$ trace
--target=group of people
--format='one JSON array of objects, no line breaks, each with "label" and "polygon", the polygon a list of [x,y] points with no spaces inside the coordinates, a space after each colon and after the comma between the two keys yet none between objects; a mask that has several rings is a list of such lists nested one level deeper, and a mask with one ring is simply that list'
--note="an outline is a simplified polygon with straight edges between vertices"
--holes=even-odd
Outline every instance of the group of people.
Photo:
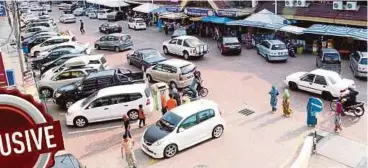
[{"label": "group of people", "polygon": [[[349,87],[347,91],[347,93],[341,93],[341,95],[338,100],[336,107],[334,118],[334,124],[335,126],[333,131],[338,132],[342,130],[341,123],[342,125],[341,116],[345,115],[344,110],[345,109],[350,106],[355,104],[356,102],[356,97],[358,93],[354,88],[350,87]],[[307,108],[307,125],[310,127],[315,127],[317,124],[317,120],[316,113],[321,111],[323,107],[318,107],[314,101],[319,99],[314,98],[310,98],[308,101]],[[283,114],[284,116],[288,117],[292,114],[292,110],[290,106],[291,101],[291,97],[290,93],[288,89],[285,89],[282,102]],[[277,110],[277,105],[279,92],[274,85],[271,89],[269,92],[271,98],[270,99],[271,110],[274,114]]]}]

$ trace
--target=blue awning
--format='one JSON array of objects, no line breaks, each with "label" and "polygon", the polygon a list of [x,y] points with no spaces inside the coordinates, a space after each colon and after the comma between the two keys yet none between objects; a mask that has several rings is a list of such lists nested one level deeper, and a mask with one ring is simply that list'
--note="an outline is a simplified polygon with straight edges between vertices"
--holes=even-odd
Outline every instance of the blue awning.
[{"label": "blue awning", "polygon": [[331,36],[350,37],[359,40],[367,40],[367,29],[359,28],[352,28],[343,26],[327,25],[319,24],[315,24],[313,25],[304,31],[304,33],[316,34],[323,35]]},{"label": "blue awning", "polygon": [[166,13],[175,12],[179,12],[179,7],[177,6],[164,6],[160,7],[150,12],[153,13],[159,13],[157,14]]},{"label": "blue awning", "polygon": [[220,24],[224,24],[228,22],[232,21],[232,19],[225,17],[209,16],[205,16],[207,17],[203,17],[201,20],[202,22],[206,22]]}]

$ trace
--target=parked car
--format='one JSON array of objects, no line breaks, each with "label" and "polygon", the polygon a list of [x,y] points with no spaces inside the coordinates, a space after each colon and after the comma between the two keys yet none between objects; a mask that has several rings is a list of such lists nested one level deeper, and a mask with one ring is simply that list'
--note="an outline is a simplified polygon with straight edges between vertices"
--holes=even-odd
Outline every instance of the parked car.
[{"label": "parked car", "polygon": [[41,69],[41,68],[43,64],[56,59],[64,55],[69,54],[85,54],[85,50],[74,49],[70,48],[60,48],[62,49],[57,49],[50,52],[47,55],[33,59],[31,63],[33,68],[36,69]]},{"label": "parked car", "polygon": [[42,75],[47,71],[52,68],[59,66],[66,62],[68,60],[72,58],[80,56],[84,56],[86,54],[66,54],[56,59],[43,64],[40,69],[40,74]]},{"label": "parked car", "polygon": [[111,120],[122,119],[123,114],[125,114],[132,120],[138,120],[138,107],[141,103],[146,114],[152,113],[154,109],[153,100],[152,94],[146,84],[133,84],[131,85],[126,85],[110,87],[102,89],[98,91],[86,98],[78,101],[69,108],[66,117],[66,124],[70,126],[83,127],[90,123]]},{"label": "parked car", "polygon": [[127,61],[129,65],[133,65],[137,67],[142,69],[144,71],[148,68],[155,65],[160,62],[167,60],[167,59],[160,54],[160,52],[155,49],[151,48],[142,48],[144,49],[139,49],[130,54],[127,55]]},{"label": "parked car", "polygon": [[89,7],[85,9],[85,13],[87,17],[89,13],[98,9],[91,7]]},{"label": "parked car", "polygon": [[257,53],[258,54],[262,56],[268,61],[282,61],[287,62],[289,56],[288,53],[288,49],[287,49],[285,44],[282,42],[278,40],[265,40],[260,43],[256,45]]},{"label": "parked car", "polygon": [[60,10],[64,10],[64,7],[68,4],[64,3],[62,3],[58,5],[58,9]]},{"label": "parked car", "polygon": [[130,29],[135,29],[133,30],[144,29],[145,31],[146,27],[146,24],[144,20],[145,19],[139,18],[131,18],[130,20],[129,18],[128,27]]},{"label": "parked car", "polygon": [[323,48],[318,54],[316,58],[316,65],[318,68],[335,71],[339,73],[341,72],[341,58],[339,53],[336,49],[328,48]]},{"label": "parked car", "polygon": [[191,57],[202,57],[209,52],[209,48],[207,44],[203,42],[196,37],[192,36],[180,36],[164,42],[163,44],[163,48],[164,54],[173,54],[177,55],[182,56],[187,60]]},{"label": "parked car", "polygon": [[101,89],[114,86],[123,85],[127,85],[137,83],[144,83],[143,76],[143,72],[133,72],[129,70],[125,69],[108,69],[110,70],[100,71],[90,75],[81,80],[59,88],[55,92],[53,98],[55,101],[55,103],[62,107],[68,108],[75,102],[79,100],[87,97]]},{"label": "parked car", "polygon": [[179,28],[175,30],[174,31],[171,37],[172,38],[178,37],[181,36],[187,36],[188,34],[187,33],[187,29],[184,27],[180,28]]},{"label": "parked car", "polygon": [[114,11],[110,9],[101,9],[103,10],[98,10],[97,13],[97,19],[102,20],[103,19],[107,19],[107,15],[112,12]]},{"label": "parked car", "polygon": [[220,52],[222,55],[234,53],[238,55],[240,55],[242,50],[242,46],[237,37],[220,37],[218,40],[217,45],[220,50]]},{"label": "parked car", "polygon": [[47,55],[51,52],[61,49],[72,50],[74,50],[70,52],[82,53],[87,54],[91,54],[91,49],[89,43],[83,44],[79,42],[65,42],[67,43],[62,43],[52,48],[47,50],[40,53],[39,56],[43,56]]},{"label": "parked car", "polygon": [[108,23],[104,23],[99,26],[99,31],[107,34],[114,33],[120,33],[122,32],[122,28],[121,26],[117,24]]},{"label": "parked car", "polygon": [[21,34],[21,39],[25,39],[32,35],[37,33],[38,32],[53,32],[54,30],[54,28],[50,28],[42,26],[38,26],[36,27],[26,28],[26,31],[25,29],[24,33]]},{"label": "parked car", "polygon": [[60,22],[63,23],[76,23],[76,18],[74,14],[62,14],[59,19]]},{"label": "parked car", "polygon": [[42,27],[40,26],[52,29],[53,31],[57,31],[59,30],[57,26],[55,25],[57,24],[54,24],[48,21],[44,22],[35,22],[27,24],[26,28],[27,26],[27,28],[38,27]]},{"label": "parked car", "polygon": [[333,98],[338,97],[342,94],[339,92],[346,89],[350,86],[355,87],[355,84],[353,80],[342,78],[337,72],[321,69],[317,69],[310,72],[297,72],[290,75],[285,78],[285,84],[288,85],[291,90],[298,90],[298,89],[317,94],[322,95],[323,99],[330,100]]},{"label": "parked car", "polygon": [[56,36],[51,38],[50,38],[46,40],[42,43],[35,46],[30,50],[30,55],[32,56],[36,56],[40,54],[41,52],[46,51],[62,43],[71,42],[75,41],[75,37],[73,36]]},{"label": "parked car", "polygon": [[46,36],[40,36],[33,38],[28,39],[25,41],[23,41],[23,46],[26,46],[28,49],[29,52],[31,50],[33,46],[40,44],[46,40],[55,36],[46,35],[48,36],[44,35]]},{"label": "parked car", "polygon": [[99,50],[102,49],[114,50],[117,52],[119,52],[123,50],[131,49],[133,46],[133,42],[130,35],[126,34],[116,33],[112,33],[114,34],[111,34],[103,36],[95,42],[95,48]]},{"label": "parked car", "polygon": [[153,124],[146,129],[141,139],[141,149],[148,155],[154,158],[171,158],[178,152],[195,145],[208,139],[221,137],[224,131],[226,123],[222,117],[218,104],[210,100],[200,99],[177,107],[166,113],[154,124]]},{"label": "parked car", "polygon": [[349,64],[352,71],[355,77],[363,77],[367,78],[367,68],[368,70],[367,61],[367,52],[356,51],[350,55],[350,62]]},{"label": "parked car", "polygon": [[40,32],[36,32],[26,37],[23,37],[23,42],[27,42],[25,41],[30,40],[33,38],[41,36],[47,36],[49,35],[60,36],[60,34],[56,32],[52,31],[38,31]]},{"label": "parked car", "polygon": [[91,19],[97,19],[97,10],[91,10],[90,12],[89,10],[88,17]]},{"label": "parked car", "polygon": [[183,88],[189,86],[192,81],[194,77],[193,72],[195,71],[196,67],[193,63],[183,60],[175,59],[170,59],[159,63],[154,66],[151,67],[146,70],[146,75],[149,82],[157,81],[161,82],[165,82],[171,86],[175,85],[177,89],[178,88]]},{"label": "parked car", "polygon": [[116,21],[123,20],[125,17],[124,13],[120,11],[116,11],[114,12],[110,12],[107,16],[107,20],[110,21]]},{"label": "parked car", "polygon": [[86,168],[76,157],[69,153],[63,152],[59,152],[55,155],[54,160],[55,162],[52,168]]},{"label": "parked car", "polygon": [[38,82],[38,86],[39,94],[44,96],[47,98],[51,98],[54,91],[55,90],[60,87],[77,81],[88,75],[89,73],[98,71],[100,70],[95,68],[89,67],[83,67],[79,69],[65,69],[49,78],[44,77]]},{"label": "parked car", "polygon": [[73,13],[75,16],[83,16],[87,13],[85,13],[85,8],[78,8],[74,10]]},{"label": "parked car", "polygon": [[66,14],[72,14],[74,10],[78,8],[78,5],[75,3],[71,3],[73,4],[66,4],[63,8],[63,12]]}]

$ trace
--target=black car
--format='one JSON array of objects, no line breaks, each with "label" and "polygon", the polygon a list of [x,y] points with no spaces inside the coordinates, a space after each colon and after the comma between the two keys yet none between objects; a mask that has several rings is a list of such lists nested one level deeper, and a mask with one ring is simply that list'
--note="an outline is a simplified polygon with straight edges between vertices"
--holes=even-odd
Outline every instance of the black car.
[{"label": "black car", "polygon": [[107,16],[107,20],[110,21],[117,21],[125,19],[125,14],[122,12],[118,11],[116,12],[110,12]]},{"label": "black car", "polygon": [[52,37],[55,37],[51,35],[47,35],[49,36],[40,36],[33,38],[29,40],[23,41],[23,46],[27,46],[28,50],[29,51],[35,46],[42,43],[46,40]]},{"label": "black car", "polygon": [[52,51],[45,56],[43,57],[39,57],[32,60],[32,68],[37,69],[41,69],[42,65],[45,63],[49,62],[58,58],[66,54],[80,54],[85,52],[80,50],[68,48],[60,48],[62,49],[57,49]]},{"label": "black car", "polygon": [[64,55],[52,61],[46,63],[42,65],[41,69],[40,70],[41,75],[50,69],[57,66],[61,65],[67,61],[68,60],[72,58],[80,56],[84,56],[86,54],[67,54],[65,55]]},{"label": "black car", "polygon": [[54,102],[60,106],[68,108],[75,102],[88,96],[103,88],[114,86],[121,85],[136,83],[140,83],[144,82],[143,77],[143,72],[131,72],[130,70],[116,69],[111,69],[102,71],[92,73],[85,77],[81,80],[71,84],[66,85],[61,87],[56,90],[53,96]]},{"label": "black car", "polygon": [[99,28],[99,31],[107,34],[114,33],[121,33],[122,31],[122,27],[120,25],[112,23],[103,23],[105,24],[101,24]]},{"label": "black car", "polygon": [[184,27],[180,28],[179,28],[174,31],[171,37],[171,38],[180,37],[178,36],[183,36],[187,35],[187,29]]},{"label": "black car", "polygon": [[220,37],[217,42],[217,45],[220,50],[221,54],[223,55],[225,54],[234,53],[238,55],[241,54],[242,48],[241,44],[238,39],[237,37]]},{"label": "black car", "polygon": [[145,71],[148,68],[160,62],[167,60],[167,59],[160,54],[160,52],[155,49],[149,48],[144,48],[146,49],[141,49],[137,50],[131,54],[128,54],[127,58],[127,62],[131,65],[133,65]]}]

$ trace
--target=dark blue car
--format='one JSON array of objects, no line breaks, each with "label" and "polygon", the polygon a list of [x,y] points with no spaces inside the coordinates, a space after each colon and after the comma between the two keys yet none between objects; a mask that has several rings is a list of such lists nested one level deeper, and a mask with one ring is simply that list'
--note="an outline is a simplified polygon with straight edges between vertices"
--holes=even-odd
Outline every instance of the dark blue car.
[{"label": "dark blue car", "polygon": [[149,48],[143,48],[145,49],[140,49],[135,51],[127,56],[127,61],[129,64],[137,67],[140,68],[145,71],[148,68],[160,62],[167,60],[167,58],[163,57],[160,52],[155,49]]}]

